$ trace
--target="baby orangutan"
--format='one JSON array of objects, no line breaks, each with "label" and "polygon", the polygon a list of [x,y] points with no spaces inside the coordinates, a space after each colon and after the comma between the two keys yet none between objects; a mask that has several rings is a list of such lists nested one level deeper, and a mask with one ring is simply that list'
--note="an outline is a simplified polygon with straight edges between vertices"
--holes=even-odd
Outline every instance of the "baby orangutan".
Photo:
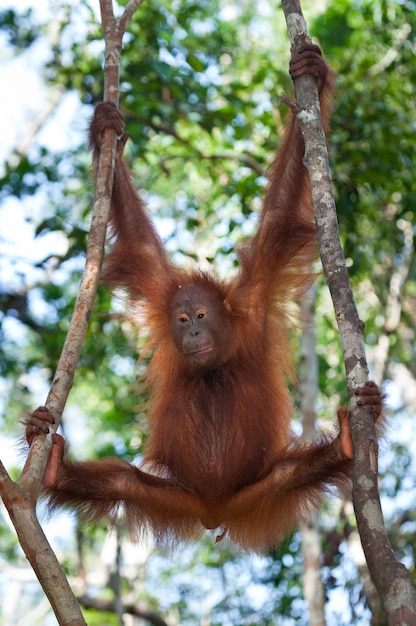
[{"label": "baby orangutan", "polygon": [[[293,407],[286,382],[295,376],[289,337],[292,324],[288,306],[304,294],[313,280],[311,266],[317,254],[316,236],[309,184],[303,163],[304,143],[295,119],[291,116],[273,165],[258,229],[253,239],[238,248],[240,274],[227,282],[197,268],[188,270],[173,266],[132,183],[130,172],[122,156],[125,139],[120,139],[116,157],[111,219],[114,241],[105,263],[102,279],[109,285],[124,289],[132,301],[141,302],[150,332],[149,343],[155,351],[146,377],[151,393],[149,408],[150,435],[141,469],[115,457],[97,461],[74,462],[64,455],[64,439],[54,433],[52,451],[44,478],[51,507],[69,505],[90,521],[114,516],[122,505],[130,528],[139,532],[151,529],[160,543],[199,537],[205,526],[244,548],[262,550],[277,544],[294,525],[308,515],[330,486],[348,482],[353,454],[347,407],[338,409],[340,432],[335,438],[324,436],[310,445],[295,438],[290,426]],[[333,90],[332,75],[317,46],[306,45],[290,61],[291,78],[307,74],[317,77],[324,123],[328,118],[328,101]],[[114,105],[105,102],[97,106],[90,128],[90,143],[97,157],[103,130],[111,127],[121,136],[125,122]],[[377,386],[370,382],[355,391],[357,402],[372,409],[375,420],[381,413],[382,398]],[[29,444],[38,433],[46,433],[55,420],[42,406],[30,416],[26,429]]]}]

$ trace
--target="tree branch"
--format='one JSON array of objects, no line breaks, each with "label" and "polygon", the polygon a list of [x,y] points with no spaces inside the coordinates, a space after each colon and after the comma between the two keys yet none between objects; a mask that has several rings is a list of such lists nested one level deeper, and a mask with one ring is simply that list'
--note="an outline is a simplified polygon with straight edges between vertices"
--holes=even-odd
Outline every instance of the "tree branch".
[{"label": "tree branch", "polygon": [[[320,253],[325,274],[332,297],[343,348],[350,400],[351,428],[354,446],[353,499],[361,540],[371,574],[389,619],[389,624],[416,624],[416,588],[410,574],[396,558],[385,531],[377,484],[377,445],[375,429],[371,412],[359,407],[354,397],[354,388],[367,380],[368,372],[364,348],[363,325],[358,316],[340,242],[325,135],[322,125],[316,81],[313,76],[303,76],[294,81],[298,111],[297,117],[305,142],[305,162],[310,177]],[[298,0],[282,0],[283,7],[293,51],[310,40]]]},{"label": "tree branch", "polygon": [[[0,462],[0,493],[16,530],[22,547],[50,601],[59,623],[68,626],[84,626],[85,622],[78,604],[70,588],[67,580],[36,518],[36,504],[51,445],[51,434],[46,437],[42,435],[35,437],[19,481],[15,484],[9,477],[4,467]],[[111,199],[116,143],[115,132],[109,129],[105,133],[98,163],[96,183],[96,194],[92,215],[91,229],[88,242],[85,267],[69,329],[46,402],[48,408],[55,418],[57,429],[73,381],[99,282]],[[100,4],[105,41],[104,98],[118,104],[120,56],[123,36],[129,20],[143,0],[131,0],[119,20],[114,18],[111,0],[100,0]]]}]

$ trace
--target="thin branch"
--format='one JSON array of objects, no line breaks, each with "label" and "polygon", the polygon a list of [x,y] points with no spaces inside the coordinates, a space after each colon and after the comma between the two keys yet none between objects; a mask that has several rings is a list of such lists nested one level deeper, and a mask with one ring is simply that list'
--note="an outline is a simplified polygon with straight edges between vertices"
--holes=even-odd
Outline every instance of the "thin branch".
[{"label": "thin branch", "polygon": [[59,563],[36,517],[35,505],[36,499],[34,493],[13,482],[8,475],[2,463],[0,461],[0,493],[17,533],[20,544],[43,588],[53,608],[59,624],[71,624],[71,626],[86,626],[78,603],[75,598]]},{"label": "thin branch", "polygon": [[375,64],[369,68],[368,73],[371,78],[385,71],[387,67],[394,62],[398,55],[398,51],[400,47],[408,37],[412,30],[411,25],[406,23],[400,29],[396,30],[394,38],[393,45],[389,49],[385,55]]},{"label": "thin branch", "polygon": [[[351,427],[354,446],[353,499],[359,532],[370,571],[389,619],[389,624],[416,624],[416,587],[408,571],[395,557],[386,533],[380,503],[377,480],[377,444],[374,423],[370,412],[358,407],[353,392],[355,387],[366,382],[368,371],[364,348],[363,325],[358,316],[340,242],[325,135],[322,125],[316,81],[312,76],[303,76],[294,81],[298,110],[297,117],[305,142],[305,163],[308,169],[311,183],[319,246],[323,267],[333,301],[343,349],[350,399]],[[310,40],[298,0],[283,0],[282,3],[293,50]]]},{"label": "thin branch", "polygon": [[21,159],[27,155],[36,137],[40,131],[45,125],[56,110],[66,93],[62,86],[49,88],[46,103],[41,111],[25,123],[25,128],[21,129],[21,134],[23,138],[15,148],[8,159],[9,166],[15,168],[19,166]]},{"label": "thin branch", "polygon": [[[13,483],[0,461],[0,493],[18,535],[20,543],[45,592],[49,599],[59,623],[74,626],[86,626],[83,616],[66,578],[36,518],[36,504],[51,445],[51,435],[46,436],[41,435],[34,438],[24,469],[18,483]],[[73,381],[99,282],[111,199],[116,143],[115,132],[109,129],[104,137],[97,170],[96,192],[86,258],[86,263],[69,329],[46,402],[47,406],[55,418],[57,429]],[[111,0],[101,0],[102,22],[105,35],[104,98],[118,103],[120,57],[123,34],[130,18],[142,0],[130,1],[121,19],[115,21]]]},{"label": "thin branch", "polygon": [[145,0],[129,0],[129,1],[124,10],[123,14],[120,18],[118,22],[120,31],[123,33],[125,32],[130,21],[135,12],[138,8],[143,2]]},{"label": "thin branch", "polygon": [[387,298],[385,319],[377,345],[373,348],[373,353],[376,371],[382,381],[387,374],[387,361],[390,348],[389,336],[398,329],[401,318],[403,303],[404,290],[415,256],[415,238],[412,221],[401,219],[401,225],[404,241],[401,252],[402,262],[392,273],[389,283],[389,289]]},{"label": "thin branch", "polygon": [[[302,329],[300,343],[299,389],[301,402],[302,428],[303,439],[309,442],[314,440],[316,436],[316,412],[315,408],[318,389],[318,362],[316,348],[315,306],[316,290],[314,286],[300,302],[301,311]],[[324,610],[325,596],[321,572],[321,539],[318,522],[318,517],[316,513],[312,518],[300,524],[300,528],[302,543],[303,565],[303,593],[308,606],[309,626],[323,626],[325,622]]]}]

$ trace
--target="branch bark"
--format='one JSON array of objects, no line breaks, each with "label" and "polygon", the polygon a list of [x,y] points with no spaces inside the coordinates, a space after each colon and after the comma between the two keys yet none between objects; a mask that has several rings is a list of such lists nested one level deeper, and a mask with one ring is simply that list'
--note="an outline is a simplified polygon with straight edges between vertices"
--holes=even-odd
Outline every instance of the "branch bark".
[{"label": "branch bark", "polygon": [[[36,504],[51,445],[51,434],[47,436],[37,436],[33,442],[21,476],[17,484],[13,482],[0,461],[0,493],[16,530],[22,547],[50,601],[59,623],[68,626],[85,626],[85,621],[67,580],[36,518]],[[71,389],[100,278],[112,190],[116,140],[115,132],[109,129],[105,134],[98,164],[96,179],[96,192],[84,272],[69,329],[47,399],[45,403],[55,418],[57,429],[68,396]],[[104,98],[118,104],[119,88],[119,68],[123,34],[134,12],[143,0],[130,0],[120,18],[115,19],[111,0],[99,0],[105,41]]]},{"label": "branch bark", "polygon": [[[369,411],[357,406],[354,396],[354,388],[367,381],[368,371],[364,348],[363,325],[358,316],[340,242],[325,135],[322,125],[316,81],[313,76],[303,76],[295,81],[296,104],[294,108],[305,142],[305,163],[310,176],[321,260],[332,298],[344,353],[344,357],[350,401],[350,421],[354,447],[353,490],[353,499],[359,532],[369,568],[387,615],[389,624],[416,624],[416,587],[408,571],[396,558],[388,539],[381,510],[377,480],[377,441],[373,419]],[[299,0],[283,0],[282,4],[293,51],[310,40]]]}]

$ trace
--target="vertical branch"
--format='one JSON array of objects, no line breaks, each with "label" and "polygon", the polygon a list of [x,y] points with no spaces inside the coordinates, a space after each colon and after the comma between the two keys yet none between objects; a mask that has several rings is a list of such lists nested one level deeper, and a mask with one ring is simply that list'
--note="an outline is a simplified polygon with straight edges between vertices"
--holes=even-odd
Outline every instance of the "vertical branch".
[{"label": "vertical branch", "polygon": [[[310,443],[316,436],[316,413],[315,409],[318,386],[318,362],[316,348],[315,307],[316,290],[313,286],[307,295],[301,300],[302,330],[300,344],[300,362],[299,385],[301,400],[301,407],[303,438]],[[314,517],[301,523],[300,528],[302,543],[303,565],[303,588],[304,596],[308,606],[310,626],[325,626],[325,594],[321,574],[321,539],[318,522],[318,516],[314,514]]]},{"label": "vertical branch", "polygon": [[67,579],[36,517],[36,501],[31,490],[11,480],[0,461],[0,493],[11,520],[16,530],[20,544],[54,610],[59,625],[86,626],[80,607],[70,587]]},{"label": "vertical branch", "polygon": [[[416,623],[416,588],[408,571],[397,561],[386,533],[380,503],[377,480],[377,444],[374,424],[370,411],[358,406],[353,393],[354,388],[367,380],[368,371],[364,348],[363,325],[358,316],[340,242],[325,135],[322,125],[316,81],[313,76],[303,76],[294,81],[297,104],[294,108],[305,142],[305,163],[310,176],[321,260],[332,298],[344,353],[344,357],[350,400],[351,429],[354,447],[353,500],[360,535],[369,568],[389,619],[389,624],[407,624]],[[293,51],[310,40],[299,0],[282,0],[283,7]]]},{"label": "vertical branch", "polygon": [[[18,483],[13,482],[0,461],[0,493],[18,535],[20,543],[50,601],[59,623],[74,626],[84,626],[85,622],[78,604],[73,595],[66,578],[36,518],[36,502],[51,446],[51,435],[46,437],[42,435],[34,438],[24,469]],[[110,128],[105,134],[97,168],[96,193],[86,255],[86,263],[69,329],[46,402],[46,406],[54,416],[57,428],[72,385],[99,282],[111,200],[116,144],[116,135]],[[119,69],[123,35],[131,17],[143,0],[130,0],[120,20],[115,20],[111,0],[100,0],[102,20],[105,41],[104,98],[117,104],[119,91]]]}]

